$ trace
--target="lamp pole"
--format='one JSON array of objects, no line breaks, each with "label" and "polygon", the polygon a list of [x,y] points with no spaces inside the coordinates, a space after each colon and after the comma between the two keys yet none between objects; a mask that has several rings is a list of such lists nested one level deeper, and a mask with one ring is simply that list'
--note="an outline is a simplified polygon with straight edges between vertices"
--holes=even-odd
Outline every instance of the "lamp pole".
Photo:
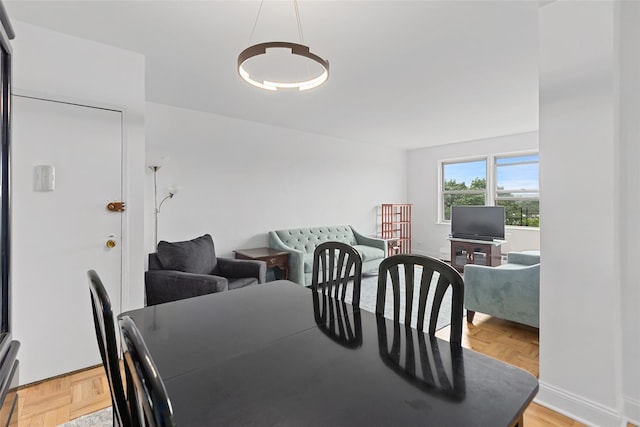
[{"label": "lamp pole", "polygon": [[163,198],[158,205],[157,179],[157,172],[160,166],[148,166],[153,171],[154,177],[154,243],[156,251],[158,247],[158,215],[163,204],[167,199],[173,198],[177,191],[178,187],[170,187],[168,195]]},{"label": "lamp pole", "polygon": [[154,178],[154,243],[156,251],[158,247],[158,217],[159,209],[157,201],[157,172],[160,166],[150,166],[150,168],[153,172]]}]

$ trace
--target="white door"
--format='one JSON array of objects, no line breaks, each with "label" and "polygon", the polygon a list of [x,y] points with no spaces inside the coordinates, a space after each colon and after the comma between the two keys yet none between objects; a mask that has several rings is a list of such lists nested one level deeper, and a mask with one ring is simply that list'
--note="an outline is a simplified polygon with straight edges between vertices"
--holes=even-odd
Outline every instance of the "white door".
[{"label": "white door", "polygon": [[[123,214],[107,210],[108,201],[122,201],[122,112],[46,100],[14,96],[12,126],[11,256],[13,328],[15,338],[21,342],[20,358],[21,368],[20,383],[24,384],[98,364],[100,360],[92,317],[87,270],[95,269],[109,292],[114,313],[119,314],[121,305],[122,233]],[[51,191],[35,191],[35,166],[52,165],[55,172],[55,188]],[[107,240],[113,240],[116,245],[112,248],[107,247]]]}]

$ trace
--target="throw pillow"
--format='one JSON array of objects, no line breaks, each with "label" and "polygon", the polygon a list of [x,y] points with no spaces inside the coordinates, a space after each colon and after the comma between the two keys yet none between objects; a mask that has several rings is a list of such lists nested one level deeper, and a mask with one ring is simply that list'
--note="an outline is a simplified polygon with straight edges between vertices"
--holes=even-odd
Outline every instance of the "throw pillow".
[{"label": "throw pillow", "polygon": [[190,241],[173,242],[160,241],[158,244],[157,256],[164,269],[173,270],[196,274],[214,274],[217,270],[217,262],[214,245],[212,238],[209,234],[206,234]]}]

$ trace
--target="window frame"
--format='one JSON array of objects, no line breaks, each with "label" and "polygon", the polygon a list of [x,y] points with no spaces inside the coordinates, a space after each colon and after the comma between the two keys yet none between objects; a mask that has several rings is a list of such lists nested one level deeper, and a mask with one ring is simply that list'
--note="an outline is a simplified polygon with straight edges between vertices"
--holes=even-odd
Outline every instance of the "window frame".
[{"label": "window frame", "polygon": [[[476,156],[463,158],[443,160],[439,160],[439,183],[438,187],[439,191],[438,214],[438,221],[441,223],[450,223],[450,220],[444,219],[445,195],[454,194],[468,194],[466,195],[483,194],[485,197],[485,207],[491,196],[489,176],[491,172],[489,161],[490,156],[483,155],[481,156]],[[445,181],[444,170],[445,166],[450,164],[469,163],[479,161],[485,161],[485,175],[486,185],[484,190],[444,190]]]},{"label": "window frame", "polygon": [[[498,190],[497,186],[498,160],[499,159],[537,155],[539,159],[535,162],[531,161],[516,163],[517,164],[528,164],[537,163],[539,168],[540,161],[539,150],[528,150],[524,151],[503,153],[495,153],[478,156],[438,160],[438,223],[443,224],[450,224],[452,220],[448,220],[444,218],[445,196],[449,194],[485,194],[485,206],[498,206],[498,202],[504,200],[514,200],[514,198],[499,197],[500,192],[508,192],[505,190]],[[445,165],[478,161],[483,160],[486,162],[486,177],[487,183],[485,191],[475,190],[444,190],[445,179],[444,172]],[[539,197],[524,197],[515,199],[518,201],[536,201],[540,202],[539,175],[538,176],[538,189],[520,189],[507,191],[510,193],[537,193]],[[539,230],[540,227],[531,226],[505,225],[505,227],[510,228],[530,230]]]}]

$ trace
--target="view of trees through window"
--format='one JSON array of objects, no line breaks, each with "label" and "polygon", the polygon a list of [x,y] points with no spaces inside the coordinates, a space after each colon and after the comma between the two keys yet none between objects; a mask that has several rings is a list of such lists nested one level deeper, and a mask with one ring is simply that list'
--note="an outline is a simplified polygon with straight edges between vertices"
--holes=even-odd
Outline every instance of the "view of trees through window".
[{"label": "view of trees through window", "polygon": [[488,159],[454,162],[443,162],[442,167],[442,220],[451,221],[451,207],[455,205],[492,205],[505,207],[505,224],[515,226],[540,227],[538,171],[539,157],[537,153],[529,155],[496,157],[491,159],[495,172],[495,183],[488,183],[488,175],[487,171]]}]

